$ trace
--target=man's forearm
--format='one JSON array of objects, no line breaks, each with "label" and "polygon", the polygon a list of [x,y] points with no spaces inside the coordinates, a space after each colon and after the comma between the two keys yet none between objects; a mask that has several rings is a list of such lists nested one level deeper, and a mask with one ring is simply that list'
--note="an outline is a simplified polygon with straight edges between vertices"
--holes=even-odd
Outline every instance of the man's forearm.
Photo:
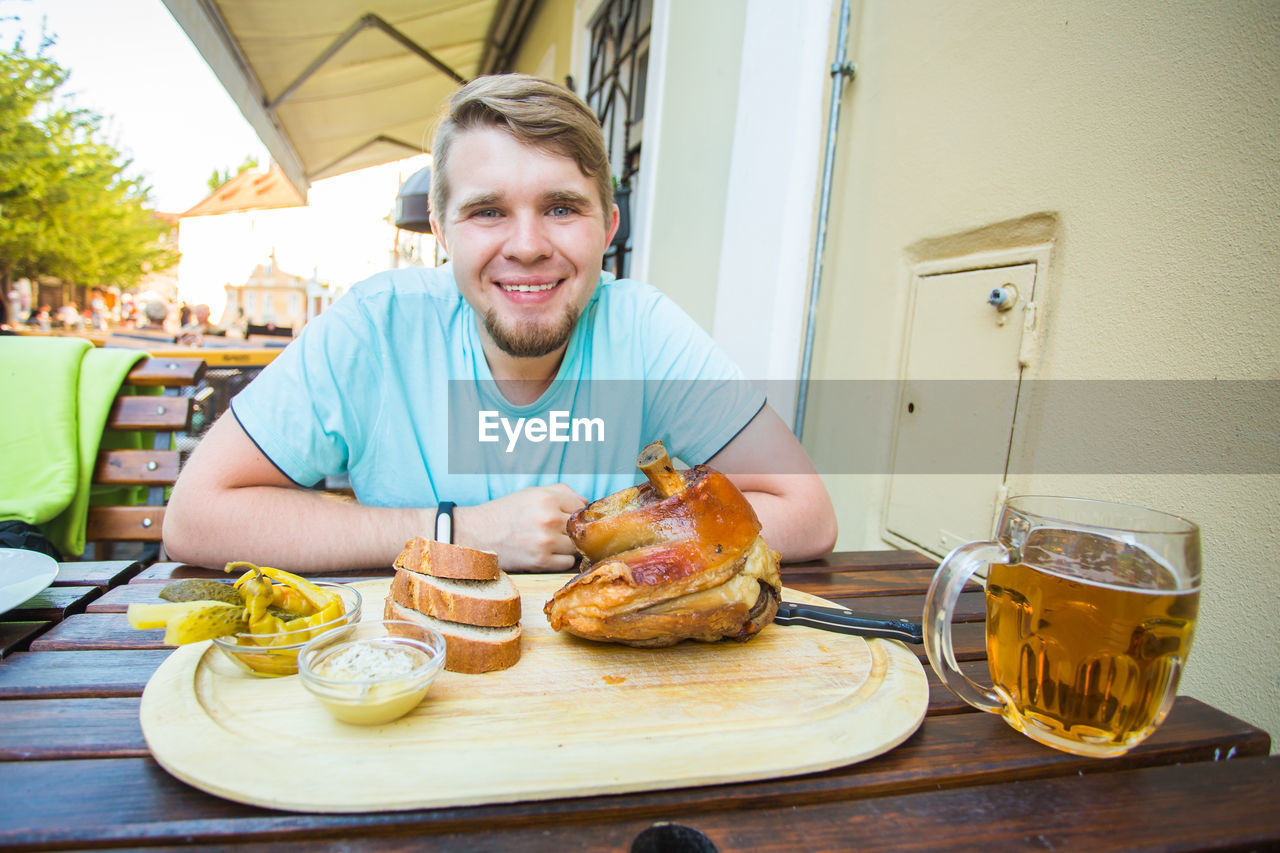
[{"label": "man's forearm", "polygon": [[743,493],[752,505],[762,526],[761,534],[768,546],[781,554],[784,562],[794,562],[819,558],[831,552],[837,533],[834,517],[828,512],[828,507],[817,501],[811,506],[769,492],[747,491]]},{"label": "man's forearm", "polygon": [[215,491],[198,499],[176,491],[167,511],[164,528],[165,547],[171,558],[215,569],[235,559],[297,572],[329,572],[372,567],[390,567],[407,540],[415,536],[431,536],[435,508],[393,508],[364,506],[318,492],[279,486],[246,486]]},{"label": "man's forearm", "polygon": [[838,533],[838,524],[829,493],[805,452],[785,423],[767,404],[738,435],[707,463],[729,476],[752,504],[762,525],[762,534],[768,546],[780,552],[784,561],[801,561],[825,556],[833,549]]}]

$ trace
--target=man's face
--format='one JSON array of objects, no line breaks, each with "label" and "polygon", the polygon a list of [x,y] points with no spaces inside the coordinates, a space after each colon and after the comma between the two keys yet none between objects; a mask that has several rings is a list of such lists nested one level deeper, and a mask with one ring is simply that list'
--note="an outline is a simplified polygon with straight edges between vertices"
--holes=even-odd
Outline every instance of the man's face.
[{"label": "man's face", "polygon": [[566,345],[579,314],[590,298],[598,281],[603,253],[619,223],[616,205],[611,211],[608,228],[594,184],[570,158],[524,144],[502,129],[489,127],[462,132],[454,139],[448,163],[448,209],[432,215],[433,230],[452,262],[460,292],[484,323],[484,332],[505,354],[532,359],[555,352]]}]

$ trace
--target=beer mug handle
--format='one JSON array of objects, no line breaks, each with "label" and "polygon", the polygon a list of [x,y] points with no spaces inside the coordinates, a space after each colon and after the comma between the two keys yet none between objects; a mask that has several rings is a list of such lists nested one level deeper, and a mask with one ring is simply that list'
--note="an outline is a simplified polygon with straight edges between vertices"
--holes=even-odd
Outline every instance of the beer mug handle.
[{"label": "beer mug handle", "polygon": [[1004,708],[1000,697],[990,688],[978,684],[960,671],[952,645],[952,615],[960,593],[975,572],[983,565],[1008,562],[1010,555],[1005,546],[995,541],[971,542],[956,548],[943,560],[934,577],[927,595],[924,613],[924,639],[927,655],[932,667],[945,686],[967,703],[980,710],[998,713]]}]

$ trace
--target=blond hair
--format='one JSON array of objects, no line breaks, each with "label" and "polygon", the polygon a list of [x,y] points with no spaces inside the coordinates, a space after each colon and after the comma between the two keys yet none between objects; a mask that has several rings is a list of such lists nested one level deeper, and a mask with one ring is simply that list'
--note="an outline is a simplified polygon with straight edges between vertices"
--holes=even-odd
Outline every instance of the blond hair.
[{"label": "blond hair", "polygon": [[613,188],[608,157],[599,120],[585,102],[569,89],[525,74],[512,73],[479,77],[466,84],[452,96],[436,131],[432,148],[433,167],[431,176],[430,205],[436,216],[443,218],[447,209],[449,188],[447,179],[450,150],[458,134],[479,127],[497,127],[506,131],[522,142],[573,159],[584,175],[595,182],[607,228],[611,218]]}]

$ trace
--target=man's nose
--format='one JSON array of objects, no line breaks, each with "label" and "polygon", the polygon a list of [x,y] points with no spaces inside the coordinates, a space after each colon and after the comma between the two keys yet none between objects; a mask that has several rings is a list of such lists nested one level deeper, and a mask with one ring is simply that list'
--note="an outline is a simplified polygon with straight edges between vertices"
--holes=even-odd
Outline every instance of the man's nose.
[{"label": "man's nose", "polygon": [[504,249],[504,253],[509,258],[527,263],[549,256],[553,251],[546,225],[542,216],[532,213],[522,213],[513,216]]}]

